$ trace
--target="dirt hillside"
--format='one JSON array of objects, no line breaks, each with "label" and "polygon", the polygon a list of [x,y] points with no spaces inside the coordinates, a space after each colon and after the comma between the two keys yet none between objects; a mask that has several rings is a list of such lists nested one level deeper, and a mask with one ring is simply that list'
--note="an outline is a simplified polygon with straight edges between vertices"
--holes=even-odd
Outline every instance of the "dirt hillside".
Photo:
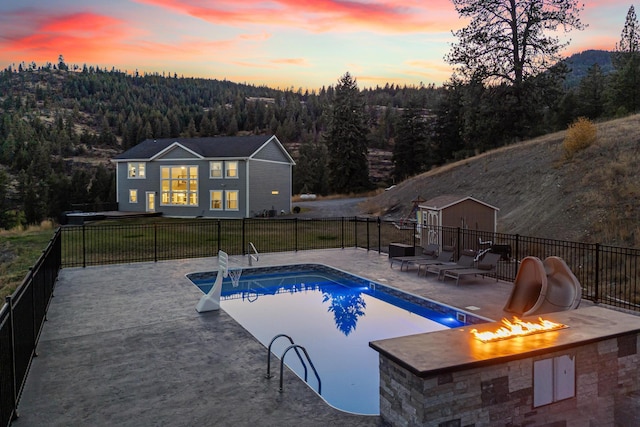
[{"label": "dirt hillside", "polygon": [[598,124],[598,139],[595,144],[567,159],[563,147],[564,131],[487,152],[475,157],[440,167],[403,182],[392,189],[367,200],[362,207],[367,213],[392,218],[404,218],[411,210],[411,200],[419,196],[427,200],[439,195],[450,194],[474,197],[499,208],[498,231],[502,232],[564,240],[581,241],[635,247],[640,246],[640,114],[629,117]]}]

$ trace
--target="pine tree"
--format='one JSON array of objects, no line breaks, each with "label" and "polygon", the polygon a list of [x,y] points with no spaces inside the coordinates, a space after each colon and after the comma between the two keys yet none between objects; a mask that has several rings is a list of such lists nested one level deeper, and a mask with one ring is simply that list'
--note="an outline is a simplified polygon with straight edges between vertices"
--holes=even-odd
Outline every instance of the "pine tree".
[{"label": "pine tree", "polygon": [[640,28],[633,4],[629,9],[626,18],[624,27],[622,31],[620,43],[616,44],[615,50],[612,56],[612,62],[616,70],[615,74],[613,75],[611,89],[611,104],[616,105],[620,114],[636,112],[640,107]]},{"label": "pine tree", "polygon": [[423,109],[414,104],[405,109],[398,121],[396,129],[396,135],[392,158],[394,166],[393,175],[397,183],[398,182],[424,171],[430,166],[428,162],[430,151],[429,143],[430,141],[428,125],[423,113]]},{"label": "pine tree", "polygon": [[338,193],[348,193],[364,191],[371,188],[367,155],[367,139],[368,127],[366,122],[365,107],[364,101],[358,88],[356,80],[347,72],[339,81],[335,91],[331,113],[329,129],[325,137],[329,153],[329,180],[331,191]]}]

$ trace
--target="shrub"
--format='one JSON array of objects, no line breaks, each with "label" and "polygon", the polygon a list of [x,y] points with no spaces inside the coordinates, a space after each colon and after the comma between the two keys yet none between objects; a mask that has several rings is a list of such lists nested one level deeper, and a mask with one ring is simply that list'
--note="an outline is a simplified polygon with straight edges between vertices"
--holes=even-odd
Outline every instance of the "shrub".
[{"label": "shrub", "polygon": [[569,127],[567,131],[563,144],[566,158],[570,158],[577,152],[587,148],[595,142],[597,138],[597,128],[588,118],[580,117],[573,122]]}]

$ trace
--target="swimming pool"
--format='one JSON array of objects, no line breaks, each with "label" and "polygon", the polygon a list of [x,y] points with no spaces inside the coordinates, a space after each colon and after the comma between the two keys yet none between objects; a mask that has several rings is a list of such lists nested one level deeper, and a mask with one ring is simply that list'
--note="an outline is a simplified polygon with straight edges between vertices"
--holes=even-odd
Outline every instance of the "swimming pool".
[{"label": "swimming pool", "polygon": [[[228,277],[223,281],[221,307],[266,347],[277,334],[286,334],[306,349],[321,379],[322,384],[321,395],[330,405],[349,413],[379,415],[379,385],[378,354],[368,346],[370,341],[439,330],[487,321],[471,314],[396,290],[392,288],[319,264],[299,265],[244,269],[238,284],[235,288]],[[215,272],[188,274],[188,278],[206,294],[215,280]],[[287,366],[302,378],[304,368],[296,356],[289,351],[285,360]],[[286,339],[274,341],[272,351],[279,358],[290,343]],[[317,391],[319,385],[311,372],[308,377],[309,386]],[[279,360],[272,359],[272,373],[279,377]]]}]

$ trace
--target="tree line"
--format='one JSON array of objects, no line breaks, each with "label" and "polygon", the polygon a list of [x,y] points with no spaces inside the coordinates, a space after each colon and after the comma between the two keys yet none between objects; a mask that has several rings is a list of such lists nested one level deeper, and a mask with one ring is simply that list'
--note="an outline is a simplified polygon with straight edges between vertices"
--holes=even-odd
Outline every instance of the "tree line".
[{"label": "tree line", "polygon": [[[575,1],[514,1],[453,0],[461,17],[468,18],[469,25],[455,34],[458,40],[445,60],[456,66],[456,73],[442,86],[429,85],[359,88],[356,77],[347,72],[334,84],[315,91],[271,88],[211,79],[187,78],[173,74],[143,74],[66,64],[61,54],[56,64],[15,64],[0,72],[0,190],[3,194],[0,210],[0,225],[5,228],[57,216],[79,204],[96,204],[115,201],[113,168],[108,159],[148,138],[186,137],[253,134],[275,134],[291,150],[298,165],[294,169],[294,192],[334,193],[357,192],[403,180],[438,165],[560,129],[581,116],[596,120],[638,112],[640,105],[638,27],[633,6],[628,11],[620,41],[610,53],[612,70],[605,70],[594,62],[579,81],[568,85],[571,64],[557,57],[563,43],[544,33],[555,25],[583,28],[578,18],[579,6]],[[368,174],[367,149],[380,148],[392,152],[393,174],[384,182],[372,182]],[[525,51],[522,46],[542,45],[541,51]],[[101,161],[91,163],[77,159],[97,158],[102,153]],[[503,51],[503,58],[489,55],[495,51]],[[487,20],[487,16],[504,18],[497,21]],[[553,8],[537,8],[539,2]]]}]

